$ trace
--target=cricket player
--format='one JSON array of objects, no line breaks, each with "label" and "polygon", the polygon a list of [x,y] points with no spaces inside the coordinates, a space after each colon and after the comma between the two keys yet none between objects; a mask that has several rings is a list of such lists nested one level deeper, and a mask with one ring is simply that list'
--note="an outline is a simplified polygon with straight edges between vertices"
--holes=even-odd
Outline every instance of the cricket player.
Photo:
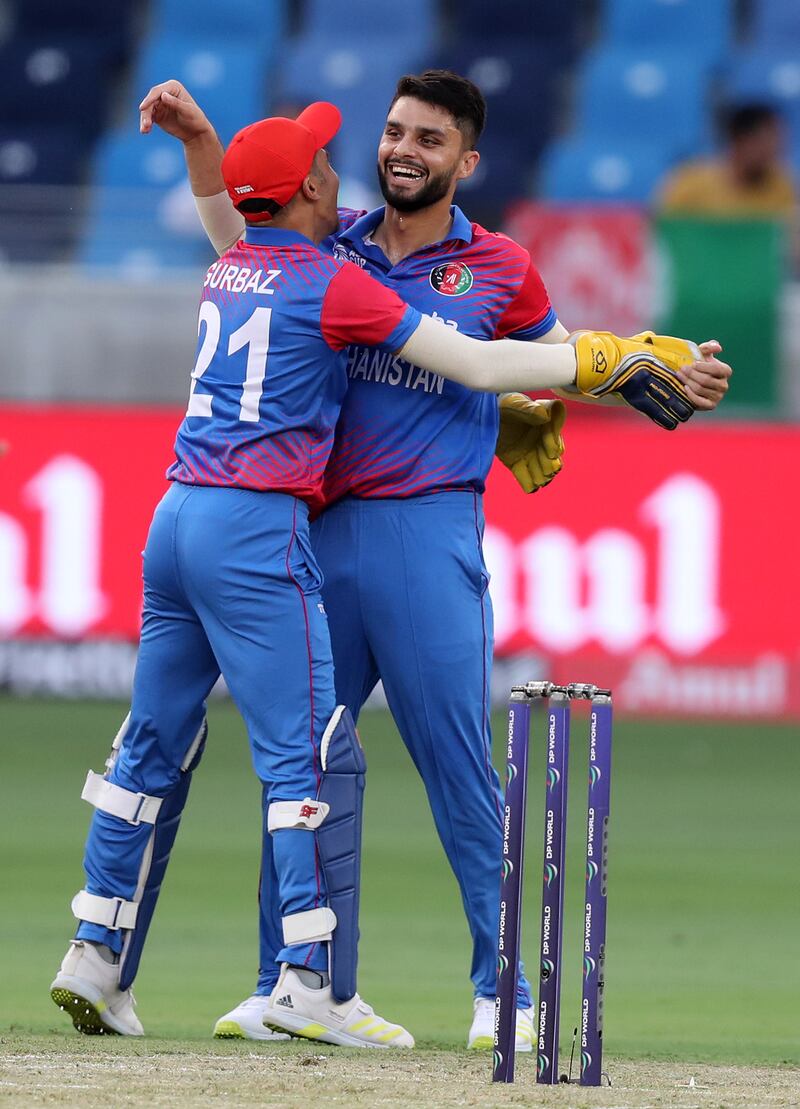
[{"label": "cricket player", "polygon": [[[311,531],[314,550],[325,577],[323,593],[330,623],[337,697],[355,717],[380,677],[398,728],[424,781],[438,831],[460,887],[473,942],[474,1013],[467,1039],[469,1047],[490,1047],[493,1031],[501,793],[491,762],[488,695],[492,648],[492,617],[481,545],[483,522],[481,497],[498,438],[498,399],[455,384],[437,382],[410,359],[390,359],[360,343],[348,350],[348,388],[323,486],[324,511]],[[528,254],[510,240],[472,224],[452,202],[458,182],[473,174],[486,110],[481,93],[471,82],[448,72],[434,71],[400,80],[378,148],[378,174],[386,206],[368,214],[340,210],[340,231],[331,245],[336,257],[355,263],[452,332],[484,338],[504,336],[561,344],[567,337]],[[220,148],[210,124],[183,87],[171,80],[153,88],[141,104],[143,132],[155,122],[184,141],[193,193],[212,241],[222,251],[241,235],[243,223],[223,189],[219,173]],[[507,399],[511,419],[503,430],[504,453],[526,490],[545,483],[560,466],[559,410],[518,396]],[[263,1038],[262,1022],[274,986],[277,925],[270,907],[269,880],[262,881],[261,962],[256,993],[218,1021],[215,1034]],[[713,342],[678,372],[691,408],[713,408],[725,390],[729,368],[712,357],[720,347]],[[532,1050],[531,990],[523,975],[518,994],[517,1050]],[[626,398],[661,425],[672,427],[690,411],[665,411],[654,392]],[[266,836],[262,877],[272,873],[271,842]]]}]

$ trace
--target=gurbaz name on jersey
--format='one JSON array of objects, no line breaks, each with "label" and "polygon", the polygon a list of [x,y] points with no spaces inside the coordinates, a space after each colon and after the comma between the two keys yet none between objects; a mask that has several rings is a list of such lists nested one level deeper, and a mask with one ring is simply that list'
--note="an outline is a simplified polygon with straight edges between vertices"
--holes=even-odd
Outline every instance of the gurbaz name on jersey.
[{"label": "gurbaz name on jersey", "polygon": [[406,360],[395,355],[390,351],[384,351],[374,347],[352,346],[348,348],[347,372],[350,379],[370,381],[413,390],[421,389],[424,393],[442,395],[445,379],[439,375],[416,366]]},{"label": "gurbaz name on jersey", "polygon": [[209,269],[203,286],[235,293],[251,292],[263,295],[273,295],[275,291],[271,286],[282,271],[276,270],[251,269],[247,267],[241,267],[221,261],[212,265]]}]

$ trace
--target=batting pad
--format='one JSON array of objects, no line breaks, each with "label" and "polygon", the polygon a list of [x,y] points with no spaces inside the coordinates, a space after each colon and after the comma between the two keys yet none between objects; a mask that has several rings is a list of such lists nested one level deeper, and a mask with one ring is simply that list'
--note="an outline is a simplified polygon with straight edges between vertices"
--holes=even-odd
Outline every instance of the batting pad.
[{"label": "batting pad", "polygon": [[328,905],[335,915],[336,924],[330,942],[330,973],[333,996],[341,1002],[351,999],[356,992],[359,932],[358,928],[363,798],[365,782],[366,760],[351,714],[345,706],[338,705],[322,737],[320,754],[323,773],[317,799],[329,807],[328,816],[316,830],[317,844],[328,893]]},{"label": "batting pad", "polygon": [[124,990],[132,984],[137,972],[143,948],[188,794],[193,772],[200,760],[207,736],[207,725],[205,719],[188,750],[181,768],[182,773],[175,787],[161,802],[152,825],[153,831],[141,862],[136,893],[134,899],[138,906],[135,923],[127,933],[120,958],[120,989]]}]

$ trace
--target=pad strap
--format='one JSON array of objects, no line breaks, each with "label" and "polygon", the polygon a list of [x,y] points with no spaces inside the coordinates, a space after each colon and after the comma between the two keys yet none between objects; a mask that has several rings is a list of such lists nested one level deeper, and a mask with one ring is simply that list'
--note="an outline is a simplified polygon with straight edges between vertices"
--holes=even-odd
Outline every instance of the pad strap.
[{"label": "pad strap", "polygon": [[206,717],[204,717],[199,729],[186,754],[180,768],[182,772],[186,772],[193,768],[193,764],[197,756],[207,737],[208,732],[207,721]]},{"label": "pad strap", "polygon": [[102,776],[90,770],[80,797],[99,810],[121,819],[134,826],[138,826],[142,823],[155,824],[163,799],[133,792],[112,783]]},{"label": "pad strap", "polygon": [[84,889],[76,894],[71,903],[72,912],[77,919],[106,927],[110,930],[131,929],[135,927],[139,904],[118,897],[108,898],[92,894]]},{"label": "pad strap", "polygon": [[328,804],[307,797],[302,801],[280,801],[270,803],[268,811],[268,833],[281,829],[299,829],[314,830],[320,826],[327,816],[330,808]]},{"label": "pad strap", "polygon": [[284,945],[289,946],[298,944],[330,941],[337,922],[336,914],[329,908],[323,907],[286,916],[282,918]]},{"label": "pad strap", "polygon": [[111,752],[105,762],[106,771],[110,772],[113,768],[119,755],[123,739],[128,727],[130,720],[130,711],[126,716],[115,737],[112,743]]}]

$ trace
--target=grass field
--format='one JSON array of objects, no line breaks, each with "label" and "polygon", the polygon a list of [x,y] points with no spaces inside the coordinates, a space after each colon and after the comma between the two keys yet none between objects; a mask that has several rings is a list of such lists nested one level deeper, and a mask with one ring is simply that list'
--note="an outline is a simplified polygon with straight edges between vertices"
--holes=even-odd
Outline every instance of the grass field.
[{"label": "grass field", "polygon": [[[73,929],[69,900],[82,883],[81,852],[90,809],[78,799],[87,768],[100,769],[125,708],[121,705],[0,700],[2,860],[0,910],[0,1100],[48,1088],[54,1069],[79,1096],[76,1064],[104,1060],[107,1077],[137,1061],[139,1079],[160,1069],[151,1062],[197,1060],[196,1080],[216,1102],[221,1074],[234,1091],[264,1053],[310,1080],[312,1071],[342,1072],[343,1104],[518,1104],[513,1090],[488,1096],[488,1064],[460,1052],[471,1012],[468,936],[455,884],[443,861],[420,783],[387,715],[366,713],[360,725],[370,766],[366,813],[360,990],[379,1011],[411,1028],[421,1048],[394,1075],[394,1060],[294,1045],[277,1053],[247,1045],[212,1045],[207,1039],[216,1017],[251,992],[256,964],[255,886],[258,866],[259,790],[250,768],[243,727],[230,705],[216,703],[210,713],[211,738],[196,778],[137,984],[140,1015],[151,1039],[134,1044],[79,1039],[49,1000],[48,987]],[[612,1077],[642,1059],[645,1097],[625,1104],[728,1104],[719,1097],[725,1073],[755,1076],[754,1066],[775,1068],[776,1104],[800,1103],[799,989],[800,985],[800,887],[798,881],[800,749],[796,729],[772,725],[620,722],[615,733],[605,1040]],[[579,1003],[584,742],[583,719],[574,726],[570,888],[568,892],[562,1059],[566,1057]],[[528,963],[535,965],[539,906],[541,743],[533,751],[525,930]],[[711,1098],[674,1092],[697,1073],[705,1073]],[[434,1100],[436,1074],[452,1094],[461,1089],[466,1100]],[[361,1075],[364,1094],[346,1096],[347,1075]],[[429,1096],[412,1096],[414,1083],[432,1083]],[[387,1084],[384,1097],[369,1092],[382,1075]],[[741,1071],[701,1071],[710,1065],[743,1067]],[[569,1104],[585,1103],[571,1087]]]}]

